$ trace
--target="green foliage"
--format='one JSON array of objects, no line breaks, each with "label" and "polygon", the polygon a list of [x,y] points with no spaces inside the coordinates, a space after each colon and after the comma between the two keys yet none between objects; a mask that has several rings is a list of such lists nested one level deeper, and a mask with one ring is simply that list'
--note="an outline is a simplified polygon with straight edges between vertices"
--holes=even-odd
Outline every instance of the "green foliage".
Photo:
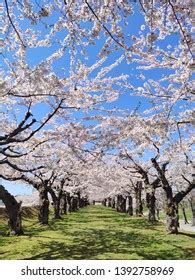
[{"label": "green foliage", "polygon": [[195,259],[195,234],[183,233],[176,235],[168,235],[165,231],[165,227],[160,223],[152,225],[144,218],[129,217],[128,215],[121,213],[117,213],[115,210],[101,206],[90,206],[79,211],[63,217],[63,220],[51,220],[49,226],[42,226],[38,224],[36,216],[32,218],[25,218],[23,223],[25,235],[9,237],[3,236],[2,232],[6,231],[6,221],[1,219],[0,232],[0,259]]}]

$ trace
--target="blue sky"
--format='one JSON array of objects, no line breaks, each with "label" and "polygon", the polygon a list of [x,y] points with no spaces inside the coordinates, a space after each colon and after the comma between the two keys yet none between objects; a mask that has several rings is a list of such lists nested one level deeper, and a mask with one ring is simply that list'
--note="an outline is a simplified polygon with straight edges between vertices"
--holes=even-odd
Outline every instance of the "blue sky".
[{"label": "blue sky", "polygon": [[4,188],[5,186],[7,190],[13,195],[21,195],[25,194],[28,195],[32,194],[33,190],[33,189],[34,188],[29,185],[24,184],[19,182],[11,182],[5,181],[0,179],[0,183],[3,184]]}]

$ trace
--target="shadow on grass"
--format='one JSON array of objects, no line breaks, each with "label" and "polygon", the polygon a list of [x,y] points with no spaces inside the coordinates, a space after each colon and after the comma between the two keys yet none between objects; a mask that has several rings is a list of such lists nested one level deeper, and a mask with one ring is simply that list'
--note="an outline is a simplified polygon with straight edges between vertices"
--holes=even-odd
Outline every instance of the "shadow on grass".
[{"label": "shadow on grass", "polygon": [[194,233],[180,232],[179,231],[178,235],[186,236],[192,238],[194,238],[195,240],[195,233],[193,234]]},{"label": "shadow on grass", "polygon": [[[151,224],[144,218],[129,217],[127,214],[119,213],[112,209],[96,206],[79,210],[81,211],[64,216],[62,220],[51,220],[49,226],[41,226],[34,220],[29,220],[25,227],[25,235],[27,238],[27,244],[32,241],[33,246],[27,248],[27,254],[20,254],[20,258],[30,260],[41,259],[45,260],[60,259],[195,259],[195,246],[190,247],[194,241],[195,235],[186,233],[181,233],[176,236],[170,236],[166,235],[161,224]],[[1,245],[1,237],[0,239],[0,247]],[[22,236],[20,240],[22,243]]]},{"label": "shadow on grass", "polygon": [[[167,247],[167,242],[156,236],[146,236],[145,234],[130,232],[132,233],[125,233],[122,231],[117,231],[110,232],[110,230],[101,230],[93,229],[95,230],[77,231],[74,232],[74,237],[71,244],[65,242],[66,240],[62,241],[52,240],[49,242],[45,242],[41,241],[39,244],[42,252],[34,255],[28,259],[32,260],[37,259],[91,259],[116,259],[119,255],[118,259],[192,259],[195,253],[195,249],[188,249],[184,251],[182,246],[178,246],[177,242],[172,242],[172,246]],[[152,246],[154,246],[154,250],[152,250]]]}]

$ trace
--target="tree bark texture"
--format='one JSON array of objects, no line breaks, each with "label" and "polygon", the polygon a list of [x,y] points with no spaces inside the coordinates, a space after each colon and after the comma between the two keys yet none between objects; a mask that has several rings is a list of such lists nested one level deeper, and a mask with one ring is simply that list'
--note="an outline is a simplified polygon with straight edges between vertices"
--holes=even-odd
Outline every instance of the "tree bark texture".
[{"label": "tree bark texture", "polygon": [[39,222],[43,225],[47,225],[48,224],[49,214],[49,204],[48,193],[47,189],[43,186],[40,186],[38,192],[39,190],[39,209],[38,218]]},{"label": "tree bark texture", "polygon": [[111,200],[111,207],[114,208],[115,208],[115,198],[114,196]]},{"label": "tree bark texture", "polygon": [[68,193],[66,194],[67,202],[67,212],[70,212],[71,214],[72,210],[71,199],[70,193]]},{"label": "tree bark texture", "polygon": [[127,198],[127,212],[131,217],[133,214],[133,201],[132,196],[129,195]]},{"label": "tree bark texture", "polygon": [[78,210],[79,209],[78,205],[79,201],[78,200],[78,196],[77,195],[73,195],[72,197],[71,195],[71,211],[73,211],[73,212]]},{"label": "tree bark texture", "polygon": [[126,212],[126,198],[125,198],[121,195],[117,195],[117,206],[116,210],[119,212]]},{"label": "tree bark texture", "polygon": [[105,206],[107,205],[107,199],[105,199],[102,201],[102,205]]},{"label": "tree bark texture", "polygon": [[22,223],[21,214],[21,203],[18,203],[15,198],[15,197],[10,194],[1,184],[0,186],[0,198],[3,202],[4,203],[8,214],[9,220],[8,225],[10,230],[10,234],[13,235],[22,235],[23,233]]},{"label": "tree bark texture", "polygon": [[179,221],[178,207],[178,203],[176,202],[174,202],[172,195],[172,191],[169,195],[169,193],[167,193],[166,209],[166,226],[168,233],[172,234],[176,234],[178,233]]},{"label": "tree bark texture", "polygon": [[111,198],[109,196],[108,201],[108,207],[111,207]]},{"label": "tree bark texture", "polygon": [[136,206],[135,210],[136,216],[143,216],[143,212],[142,197],[142,182],[137,182],[135,189],[135,200]]},{"label": "tree bark texture", "polygon": [[146,195],[146,202],[148,209],[149,213],[148,211],[148,219],[150,222],[154,222],[156,221],[155,210],[155,202],[156,200],[155,195],[155,191],[153,190],[149,192]]},{"label": "tree bark texture", "polygon": [[62,198],[60,204],[60,213],[63,214],[67,215],[67,200],[66,193],[64,192],[62,192]]},{"label": "tree bark texture", "polygon": [[55,191],[51,188],[49,188],[48,191],[50,194],[51,195],[54,209],[54,219],[61,219],[60,212],[60,204],[62,196],[62,191],[61,189],[57,191],[57,193],[55,193]]}]

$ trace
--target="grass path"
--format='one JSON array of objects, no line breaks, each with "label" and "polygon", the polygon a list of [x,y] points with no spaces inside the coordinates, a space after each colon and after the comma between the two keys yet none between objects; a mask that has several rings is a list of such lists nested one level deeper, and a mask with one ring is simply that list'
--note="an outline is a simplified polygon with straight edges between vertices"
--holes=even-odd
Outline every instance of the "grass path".
[{"label": "grass path", "polygon": [[40,226],[37,222],[37,218],[25,218],[24,223],[25,236],[15,237],[6,237],[1,234],[6,231],[5,225],[5,221],[0,220],[0,259],[195,259],[195,234],[183,233],[177,235],[167,235],[163,225],[159,224],[155,225],[151,225],[143,218],[130,217],[126,214],[118,213],[115,210],[101,206],[90,206],[74,213],[63,217],[63,220],[52,220],[49,226]]}]

